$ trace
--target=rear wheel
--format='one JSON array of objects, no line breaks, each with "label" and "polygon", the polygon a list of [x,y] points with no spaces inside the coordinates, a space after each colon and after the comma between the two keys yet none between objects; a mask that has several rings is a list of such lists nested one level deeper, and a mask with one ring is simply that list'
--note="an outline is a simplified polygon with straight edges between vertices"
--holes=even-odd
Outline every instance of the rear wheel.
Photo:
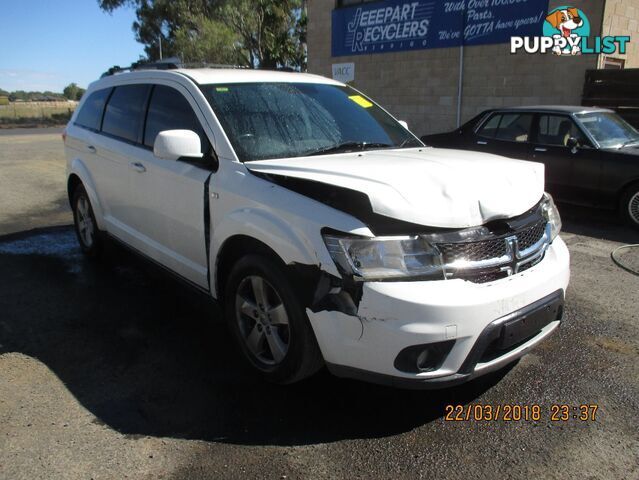
[{"label": "rear wheel", "polygon": [[89,256],[96,256],[102,251],[102,240],[88,195],[83,185],[79,184],[74,193],[72,203],[74,218],[75,231],[82,251]]},{"label": "rear wheel", "polygon": [[621,206],[622,211],[627,222],[632,226],[639,229],[639,183],[637,183],[628,188],[622,199]]},{"label": "rear wheel", "polygon": [[286,271],[281,263],[262,255],[247,255],[239,260],[232,269],[225,292],[225,312],[227,323],[240,348],[241,353],[248,363],[268,381],[282,384],[293,383],[309,376],[316,372],[322,365],[322,358],[304,307],[300,302]]}]

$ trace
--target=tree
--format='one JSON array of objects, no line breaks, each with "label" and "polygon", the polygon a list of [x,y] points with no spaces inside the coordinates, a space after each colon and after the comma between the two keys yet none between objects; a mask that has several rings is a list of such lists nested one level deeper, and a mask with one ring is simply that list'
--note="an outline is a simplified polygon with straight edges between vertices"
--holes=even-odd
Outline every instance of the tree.
[{"label": "tree", "polygon": [[81,88],[75,83],[71,83],[64,88],[63,93],[64,97],[70,100],[79,100],[82,96],[85,90]]},{"label": "tree", "polygon": [[227,3],[222,10],[224,18],[231,28],[240,38],[241,48],[248,56],[249,65],[264,68],[289,67],[298,68],[305,67],[305,59],[301,63],[299,52],[301,36],[295,32],[304,30],[303,37],[305,41],[306,13],[301,0],[237,0],[231,3]]},{"label": "tree", "polygon": [[108,13],[123,6],[136,7],[136,18],[133,27],[137,40],[145,46],[145,51],[149,60],[159,60],[159,42],[162,42],[163,57],[176,56],[188,61],[215,63],[233,63],[253,67],[271,68],[282,66],[305,69],[306,63],[306,13],[305,0],[98,0],[99,7]]},{"label": "tree", "polygon": [[184,63],[204,63],[217,64],[248,65],[238,45],[238,38],[228,26],[216,20],[200,15],[190,26],[183,26],[177,29],[174,36],[173,48]]}]

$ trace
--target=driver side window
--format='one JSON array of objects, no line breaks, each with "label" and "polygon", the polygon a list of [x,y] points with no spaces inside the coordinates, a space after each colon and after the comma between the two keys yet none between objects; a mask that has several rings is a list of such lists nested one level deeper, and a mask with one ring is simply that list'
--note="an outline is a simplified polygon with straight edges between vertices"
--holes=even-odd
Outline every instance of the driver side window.
[{"label": "driver side window", "polygon": [[180,92],[173,88],[162,85],[155,85],[152,94],[149,104],[144,134],[144,145],[152,149],[158,133],[165,130],[183,129],[187,130],[191,130],[198,134],[201,142],[202,152],[206,154],[210,150],[211,146],[197,117],[190,104]]},{"label": "driver side window", "polygon": [[588,144],[587,140],[571,118],[563,115],[540,115],[538,118],[537,143],[545,145],[556,146],[567,146],[569,137],[573,137],[577,139],[581,145]]}]

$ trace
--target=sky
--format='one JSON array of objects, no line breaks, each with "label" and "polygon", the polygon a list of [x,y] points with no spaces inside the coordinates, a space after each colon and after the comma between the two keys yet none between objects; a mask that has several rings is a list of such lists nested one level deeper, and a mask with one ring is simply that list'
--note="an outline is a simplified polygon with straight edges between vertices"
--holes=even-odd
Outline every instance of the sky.
[{"label": "sky", "polygon": [[132,25],[136,14],[132,8],[121,8],[110,14],[99,9],[97,0],[0,0],[0,88],[9,91],[20,90],[61,92],[65,86],[73,82],[85,88],[112,65],[127,66],[144,54],[143,45],[135,41]]}]

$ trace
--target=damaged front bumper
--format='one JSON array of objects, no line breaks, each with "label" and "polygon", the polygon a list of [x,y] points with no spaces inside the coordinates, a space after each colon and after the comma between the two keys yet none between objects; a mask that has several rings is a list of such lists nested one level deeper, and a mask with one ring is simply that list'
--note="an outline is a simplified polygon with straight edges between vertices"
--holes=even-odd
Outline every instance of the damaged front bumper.
[{"label": "damaged front bumper", "polygon": [[[455,385],[500,368],[519,358],[547,337],[559,326],[563,310],[563,298],[569,279],[569,252],[559,236],[549,248],[543,261],[524,272],[491,283],[477,284],[460,279],[436,281],[392,282],[364,282],[362,297],[355,315],[329,310],[307,312],[323,355],[330,371],[337,375],[408,388],[440,388]],[[422,364],[423,368],[415,368],[415,359]],[[425,350],[427,354],[422,358],[418,355]],[[429,355],[433,362],[423,360]]]}]

